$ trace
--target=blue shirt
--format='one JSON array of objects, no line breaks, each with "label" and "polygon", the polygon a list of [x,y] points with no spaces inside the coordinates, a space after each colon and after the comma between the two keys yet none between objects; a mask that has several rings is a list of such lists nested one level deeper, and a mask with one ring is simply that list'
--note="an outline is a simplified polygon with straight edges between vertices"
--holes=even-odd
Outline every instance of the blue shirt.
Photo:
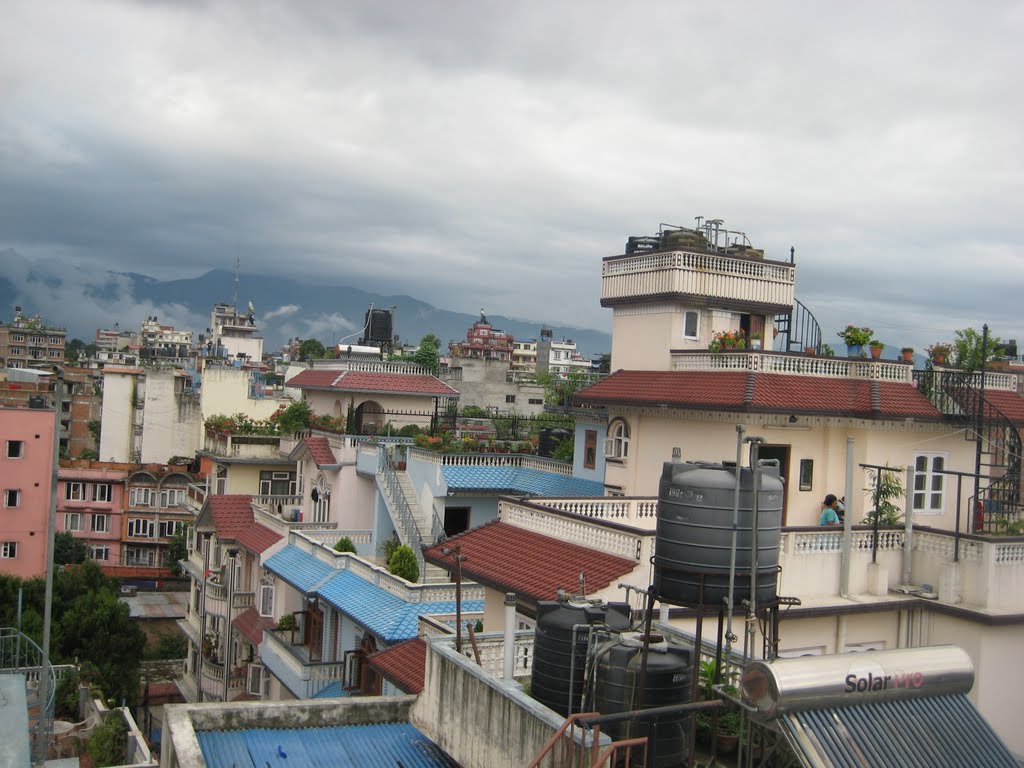
[{"label": "blue shirt", "polygon": [[831,507],[825,507],[822,511],[819,524],[823,526],[833,524],[838,524],[840,521],[836,511]]}]

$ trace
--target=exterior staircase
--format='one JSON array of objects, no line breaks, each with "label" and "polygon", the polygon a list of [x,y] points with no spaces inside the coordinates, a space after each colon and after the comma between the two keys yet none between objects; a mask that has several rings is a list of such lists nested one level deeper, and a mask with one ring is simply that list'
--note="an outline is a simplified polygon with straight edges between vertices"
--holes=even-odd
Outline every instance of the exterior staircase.
[{"label": "exterior staircase", "polygon": [[406,472],[397,468],[383,455],[377,472],[377,485],[384,500],[401,543],[413,549],[419,567],[421,583],[447,583],[451,581],[447,571],[439,567],[425,562],[422,553],[423,546],[430,546],[444,537],[443,526],[433,510],[425,511],[416,497],[412,484]]},{"label": "exterior staircase", "polygon": [[[822,347],[822,340],[820,326],[811,312],[799,301],[795,299],[793,308],[790,313],[776,315],[774,319],[774,327],[777,333],[777,341],[776,346],[783,352],[797,354],[804,353],[806,349],[813,348],[816,354],[820,354]],[[772,349],[771,340],[765,340],[764,344],[766,349]]]},{"label": "exterior staircase", "polygon": [[1024,519],[1024,507],[1022,503],[1022,443],[1019,430],[998,408],[984,397],[982,375],[955,371],[914,371],[914,378],[919,390],[945,415],[963,426],[965,439],[977,442],[979,489],[977,496],[971,498],[972,532],[1006,532],[1007,527]]}]

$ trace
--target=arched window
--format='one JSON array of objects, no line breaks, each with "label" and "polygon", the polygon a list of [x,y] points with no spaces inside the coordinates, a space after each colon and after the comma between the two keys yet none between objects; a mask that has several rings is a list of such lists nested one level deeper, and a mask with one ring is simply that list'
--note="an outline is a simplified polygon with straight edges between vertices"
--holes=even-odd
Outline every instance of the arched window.
[{"label": "arched window", "polygon": [[605,453],[606,458],[624,460],[628,458],[630,436],[628,423],[623,419],[619,418],[613,420],[609,426],[608,436],[606,440]]}]

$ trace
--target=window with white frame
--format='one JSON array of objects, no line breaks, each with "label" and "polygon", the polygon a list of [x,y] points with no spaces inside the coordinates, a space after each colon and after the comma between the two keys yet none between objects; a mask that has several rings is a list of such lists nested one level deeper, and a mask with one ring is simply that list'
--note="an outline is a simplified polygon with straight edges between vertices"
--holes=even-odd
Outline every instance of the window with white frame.
[{"label": "window with white frame", "polygon": [[135,547],[126,547],[126,554],[127,564],[137,566],[151,566],[155,565],[155,550],[151,548]]},{"label": "window with white frame", "polygon": [[82,531],[82,514],[75,512],[77,513],[65,513],[65,531]]},{"label": "window with white frame", "polygon": [[21,491],[17,489],[4,489],[4,508],[15,508],[20,506],[21,496]]},{"label": "window with white frame", "polygon": [[296,472],[274,471],[265,470],[260,472],[260,495],[296,495]]},{"label": "window with white frame", "polygon": [[109,560],[109,546],[100,546],[95,545],[90,546],[89,555],[90,559],[95,560],[105,561]]},{"label": "window with white frame", "polygon": [[7,458],[18,459],[24,457],[24,441],[20,440],[8,440],[7,445],[6,454]]},{"label": "window with white frame", "polygon": [[66,500],[82,501],[86,501],[85,490],[85,484],[81,482],[65,482],[65,496]]},{"label": "window with white frame", "polygon": [[683,313],[683,337],[687,339],[697,339],[699,336],[699,313],[694,310],[688,310]]},{"label": "window with white frame", "polygon": [[11,342],[24,342],[25,338],[24,334],[11,334]]},{"label": "window with white frame", "polygon": [[258,608],[260,616],[269,617],[273,617],[274,613],[275,597],[274,585],[262,584],[259,586],[258,603]]},{"label": "window with white frame", "polygon": [[947,453],[917,453],[914,458],[914,485],[912,503],[913,511],[918,514],[940,514],[944,511],[945,489],[945,476],[940,472],[945,469],[948,457]]},{"label": "window with white frame", "polygon": [[97,502],[112,502],[112,485],[108,483],[93,484],[93,500]]},{"label": "window with white frame", "polygon": [[171,508],[184,505],[185,499],[185,489],[165,489],[160,492],[160,508]]},{"label": "window with white frame", "polygon": [[608,436],[605,443],[605,452],[606,458],[624,460],[628,458],[630,435],[628,423],[624,419],[618,418],[610,422]]},{"label": "window with white frame", "polygon": [[92,532],[98,532],[102,533],[110,531],[109,515],[103,514],[91,514],[90,527]]},{"label": "window with white frame", "polygon": [[151,519],[132,518],[128,519],[128,526],[127,535],[130,537],[143,538],[152,538],[154,531],[154,523]]},{"label": "window with white frame", "polygon": [[7,559],[13,559],[17,557],[17,553],[18,543],[14,541],[4,541],[0,547],[0,558]]},{"label": "window with white frame", "polygon": [[147,506],[152,506],[155,495],[155,490],[151,488],[133,488],[130,492],[130,497],[129,504],[134,507]]},{"label": "window with white frame", "polygon": [[265,672],[262,664],[255,663],[249,665],[247,669],[248,674],[247,687],[247,691],[250,695],[261,696],[265,695],[264,686],[264,682]]},{"label": "window with white frame", "polygon": [[176,536],[182,528],[183,524],[182,521],[176,520],[169,520],[159,522],[159,536],[162,538],[170,538]]}]

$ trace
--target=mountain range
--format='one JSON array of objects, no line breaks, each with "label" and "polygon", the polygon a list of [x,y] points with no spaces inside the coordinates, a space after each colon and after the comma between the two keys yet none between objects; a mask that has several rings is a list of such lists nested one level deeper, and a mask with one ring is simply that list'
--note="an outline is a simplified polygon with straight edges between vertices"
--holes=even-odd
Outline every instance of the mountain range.
[{"label": "mountain range", "polygon": [[[356,343],[368,308],[395,308],[395,331],[404,343],[416,344],[428,331],[437,335],[443,344],[465,338],[466,331],[481,315],[447,310],[410,296],[377,293],[344,285],[311,284],[289,277],[242,274],[237,290],[233,272],[215,269],[196,277],[162,280],[143,274],[106,271],[56,260],[29,260],[11,248],[0,251],[0,306],[7,307],[3,320],[13,319],[16,304],[28,315],[41,315],[48,324],[67,327],[69,337],[92,341],[98,328],[138,329],[144,319],[154,315],[162,323],[203,334],[210,323],[210,312],[214,303],[236,303],[241,310],[251,302],[268,351],[275,350],[292,338],[317,338],[328,346],[348,336],[345,343]],[[611,334],[593,329],[551,325],[554,339],[572,339],[585,356],[595,356],[611,350]],[[544,323],[487,313],[488,322],[518,339],[537,338]]]}]

